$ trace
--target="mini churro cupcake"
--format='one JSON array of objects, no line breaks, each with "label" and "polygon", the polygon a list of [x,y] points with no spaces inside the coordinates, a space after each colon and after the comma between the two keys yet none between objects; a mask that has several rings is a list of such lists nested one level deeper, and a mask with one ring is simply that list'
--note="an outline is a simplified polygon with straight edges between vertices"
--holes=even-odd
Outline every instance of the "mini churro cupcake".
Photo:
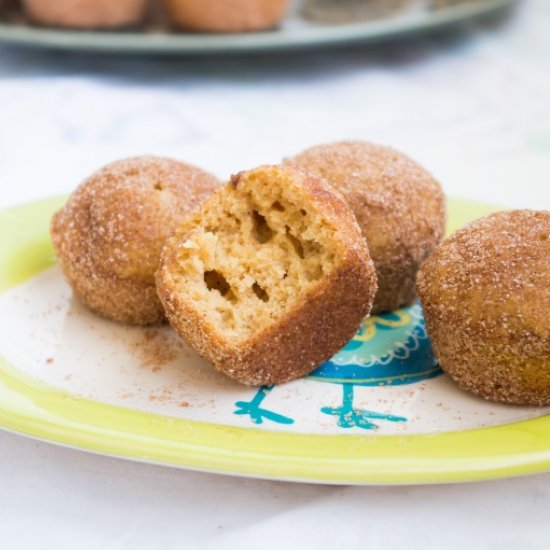
[{"label": "mini churro cupcake", "polygon": [[338,351],[354,334],[370,310],[376,289],[376,277],[366,244],[351,210],[336,190],[316,177],[287,167],[264,166],[235,176],[229,183],[205,202],[198,212],[189,216],[163,249],[157,280],[158,293],[165,307],[168,319],[180,336],[226,375],[248,385],[283,383],[307,374]]},{"label": "mini churro cupcake", "polygon": [[155,157],[139,157],[116,162],[101,169],[80,185],[63,208],[54,215],[51,225],[51,235],[62,271],[76,294],[85,305],[102,316],[124,323],[138,325],[156,324],[164,320],[164,311],[156,293],[155,276],[162,247],[186,215],[198,207],[204,199],[214,191],[219,183],[215,177],[194,166],[173,160]]},{"label": "mini churro cupcake", "polygon": [[148,0],[23,0],[24,9],[30,19],[36,23],[47,26],[86,29],[103,29],[124,27],[139,24],[145,16]]},{"label": "mini churro cupcake", "polygon": [[441,366],[461,388],[492,401],[523,405],[550,405],[550,212],[521,210],[493,214],[464,227],[442,243],[435,253],[424,265],[418,277],[418,288],[433,349]]},{"label": "mini churro cupcake", "polygon": [[412,303],[416,298],[415,285],[417,271],[434,250],[444,234],[445,224],[445,199],[440,185],[428,171],[402,153],[387,147],[359,141],[345,141],[310,148],[292,158],[287,159],[285,163],[323,178],[341,191],[353,210],[368,244],[370,253],[376,268],[379,289],[373,307],[373,313],[387,312]]},{"label": "mini churro cupcake", "polygon": [[278,25],[284,16],[289,2],[289,0],[165,0],[166,9],[174,26],[184,29],[203,32],[224,33],[254,31],[270,29]]}]

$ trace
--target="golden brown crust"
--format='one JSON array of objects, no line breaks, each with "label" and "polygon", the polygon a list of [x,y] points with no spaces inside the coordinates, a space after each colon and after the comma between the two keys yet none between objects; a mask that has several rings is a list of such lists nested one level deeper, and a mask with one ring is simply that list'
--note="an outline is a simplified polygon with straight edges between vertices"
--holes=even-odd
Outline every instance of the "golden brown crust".
[{"label": "golden brown crust", "polygon": [[374,302],[373,313],[390,311],[412,303],[416,297],[415,286],[417,270],[433,251],[443,236],[445,228],[445,198],[440,185],[426,170],[403,154],[390,148],[359,141],[345,141],[310,148],[295,157],[285,160],[285,164],[303,169],[323,178],[340,190],[351,207],[364,234],[377,272],[379,289]]},{"label": "golden brown crust", "polygon": [[[164,246],[157,278],[157,288],[168,318],[176,332],[219,370],[244,384],[255,385],[283,383],[307,374],[338,351],[355,333],[364,317],[369,314],[376,289],[376,275],[366,245],[353,214],[347,205],[330,186],[311,175],[287,168],[273,167],[260,167],[262,171],[277,170],[286,172],[287,176],[299,181],[308,198],[306,208],[314,206],[334,228],[345,251],[338,266],[330,273],[324,276],[312,291],[303,295],[283,318],[246,340],[235,345],[213,330],[189,300],[183,299],[173,278],[178,250],[192,223],[197,223],[199,213],[191,224],[188,219],[181,231]],[[217,198],[213,195],[201,208],[205,209]],[[239,178],[234,177],[229,185],[239,185]],[[244,173],[247,178],[256,171]]]},{"label": "golden brown crust", "polygon": [[523,211],[497,213],[481,219],[456,232],[452,237],[443,242],[436,252],[425,264],[418,276],[418,290],[424,310],[427,326],[435,353],[442,367],[464,389],[493,401],[526,405],[550,405],[550,212]]},{"label": "golden brown crust", "polygon": [[27,14],[34,22],[50,26],[80,28],[114,28],[138,24],[143,18],[148,4],[147,0],[50,0],[23,0],[23,4]]},{"label": "golden brown crust", "polygon": [[268,29],[273,27],[280,23],[289,4],[289,0],[225,0],[221,2],[217,0],[165,0],[166,8],[174,25],[182,28],[199,31],[214,32],[238,32]]},{"label": "golden brown crust", "polygon": [[52,217],[51,236],[64,274],[78,296],[91,309],[104,316],[124,323],[144,325],[158,323],[164,320],[163,308],[156,294],[154,277],[162,247],[185,215],[196,208],[218,186],[218,180],[209,174],[193,166],[173,160],[155,157],[139,157],[120,161],[108,165],[91,176],[74,192],[65,206]]}]

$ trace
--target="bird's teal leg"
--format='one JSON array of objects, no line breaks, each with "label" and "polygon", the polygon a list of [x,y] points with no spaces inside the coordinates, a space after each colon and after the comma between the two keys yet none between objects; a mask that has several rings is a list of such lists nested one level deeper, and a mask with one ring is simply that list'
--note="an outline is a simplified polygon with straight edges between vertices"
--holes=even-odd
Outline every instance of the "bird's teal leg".
[{"label": "bird's teal leg", "polygon": [[270,393],[274,386],[262,386],[257,391],[254,397],[249,402],[243,401],[237,401],[235,404],[237,408],[233,413],[237,415],[248,415],[255,424],[262,424],[264,419],[281,424],[290,424],[295,423],[293,419],[260,407],[261,404],[269,393]]},{"label": "bird's teal leg", "polygon": [[321,412],[338,417],[338,425],[343,428],[347,428],[358,427],[364,429],[376,429],[379,427],[369,420],[384,420],[394,422],[403,422],[407,420],[405,417],[398,416],[374,412],[361,409],[353,409],[354,389],[354,384],[343,384],[343,402],[341,407],[325,407],[321,408]]}]

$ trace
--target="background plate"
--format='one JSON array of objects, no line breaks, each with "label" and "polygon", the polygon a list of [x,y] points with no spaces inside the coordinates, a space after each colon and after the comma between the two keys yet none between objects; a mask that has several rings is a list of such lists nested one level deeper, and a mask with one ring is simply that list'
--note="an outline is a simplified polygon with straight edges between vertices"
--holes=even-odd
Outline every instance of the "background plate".
[{"label": "background plate", "polygon": [[[200,470],[268,478],[331,483],[388,484],[465,481],[525,474],[550,469],[550,416],[543,416],[548,410],[491,404],[460,391],[443,375],[432,372],[417,379],[405,367],[408,351],[429,362],[425,344],[401,346],[390,364],[398,372],[381,386],[369,384],[373,379],[320,380],[327,372],[278,387],[257,390],[240,386],[219,375],[189,349],[179,349],[183,356],[164,358],[144,353],[139,343],[160,341],[162,349],[172,347],[158,333],[149,336],[146,329],[122,327],[91,315],[74,300],[55,265],[47,227],[52,213],[65,199],[54,198],[0,212],[0,355],[0,426],[31,437],[112,456]],[[450,224],[453,229],[494,209],[460,201],[450,202]],[[368,339],[366,324],[356,339],[331,361],[349,368],[349,350],[355,354]],[[400,334],[405,313],[379,318],[381,332]],[[386,354],[373,371],[366,367],[361,373],[376,372],[388,363]],[[385,402],[388,392],[399,392]],[[434,420],[425,412],[436,411]]]},{"label": "background plate", "polygon": [[0,41],[13,44],[60,49],[118,53],[175,54],[233,54],[243,52],[263,52],[348,44],[381,42],[413,34],[432,31],[484,17],[497,12],[513,4],[515,0],[465,0],[456,4],[436,9],[428,9],[421,6],[385,19],[338,25],[332,25],[310,22],[297,15],[290,16],[278,30],[268,32],[235,34],[204,34],[126,31],[116,32],[97,32],[62,30],[34,27],[27,24],[6,22],[0,24]]}]

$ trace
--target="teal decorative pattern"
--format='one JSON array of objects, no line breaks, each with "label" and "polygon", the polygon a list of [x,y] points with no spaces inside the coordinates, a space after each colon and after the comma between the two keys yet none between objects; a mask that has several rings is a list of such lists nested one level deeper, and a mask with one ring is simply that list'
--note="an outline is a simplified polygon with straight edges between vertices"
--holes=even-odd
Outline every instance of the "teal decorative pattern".
[{"label": "teal decorative pattern", "polygon": [[394,422],[404,422],[408,419],[404,417],[353,408],[354,388],[354,384],[343,384],[343,403],[341,407],[332,408],[330,407],[322,407],[321,412],[325,414],[336,416],[338,419],[338,425],[343,428],[349,428],[356,427],[364,429],[376,429],[377,425],[372,422],[368,419],[383,420]]},{"label": "teal decorative pattern", "polygon": [[408,308],[399,309],[391,313],[366,318],[354,338],[336,355],[309,375],[309,379],[325,382],[338,383],[352,383],[356,385],[371,386],[409,384],[437,376],[442,372],[433,356],[420,306],[416,304]]},{"label": "teal decorative pattern", "polygon": [[[309,381],[324,382],[343,385],[342,405],[338,407],[321,406],[321,413],[336,417],[338,425],[342,428],[357,428],[372,430],[379,426],[373,421],[406,422],[406,417],[353,408],[355,386],[391,386],[415,383],[438,376],[442,371],[434,358],[426,331],[421,308],[418,303],[410,307],[400,309],[388,314],[366,318],[355,336],[342,350],[303,380]],[[260,407],[269,393],[274,390],[273,385],[260,388],[250,402],[237,401],[235,414],[247,416],[256,424],[261,424],[265,420],[282,424],[291,424],[296,421],[289,417]]]},{"label": "teal decorative pattern", "polygon": [[262,386],[257,391],[251,402],[242,401],[238,401],[235,403],[237,410],[233,414],[240,415],[248,415],[252,421],[257,424],[262,424],[264,419],[281,424],[290,424],[295,423],[293,419],[260,407],[261,404],[269,392],[271,392],[274,386]]}]

